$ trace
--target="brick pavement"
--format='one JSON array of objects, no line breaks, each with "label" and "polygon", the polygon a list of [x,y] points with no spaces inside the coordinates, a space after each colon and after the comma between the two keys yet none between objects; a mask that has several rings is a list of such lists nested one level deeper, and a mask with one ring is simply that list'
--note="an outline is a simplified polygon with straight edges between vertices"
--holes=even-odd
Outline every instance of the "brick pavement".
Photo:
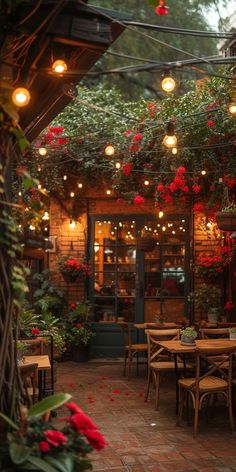
[{"label": "brick pavement", "polygon": [[169,377],[162,385],[161,390],[159,411],[155,411],[153,406],[154,402],[152,390],[149,401],[145,403],[144,398],[146,383],[146,374],[144,370],[138,376],[134,375],[129,382],[122,375],[122,364],[114,363],[103,364],[92,361],[84,364],[69,362],[59,364],[58,373],[57,390],[71,393],[74,399],[89,416],[93,419],[107,439],[108,446],[104,451],[91,453],[94,471],[99,472],[226,472],[236,471],[236,432],[232,435],[230,431],[226,409],[219,406],[219,415],[206,415],[203,410],[200,419],[198,438],[194,439],[192,426],[184,421],[181,427],[175,427],[175,392],[174,379]]}]

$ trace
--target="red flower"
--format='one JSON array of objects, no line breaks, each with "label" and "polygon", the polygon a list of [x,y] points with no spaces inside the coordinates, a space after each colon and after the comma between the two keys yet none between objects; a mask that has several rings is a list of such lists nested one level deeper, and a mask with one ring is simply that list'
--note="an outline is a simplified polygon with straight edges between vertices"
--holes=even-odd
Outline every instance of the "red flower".
[{"label": "red flower", "polygon": [[198,194],[201,190],[201,186],[199,185],[194,184],[192,187],[193,192],[196,194]]},{"label": "red flower", "polygon": [[143,136],[141,133],[138,133],[134,135],[133,140],[133,141],[138,143],[139,142],[142,140]]},{"label": "red flower", "polygon": [[234,308],[234,303],[233,305],[232,301],[228,300],[226,304],[224,306],[224,310],[230,311],[231,310]]},{"label": "red flower", "polygon": [[81,411],[74,414],[69,419],[71,427],[77,432],[82,434],[86,432],[88,430],[96,430],[97,428],[96,426],[89,417],[85,414],[84,414],[82,410]]},{"label": "red flower", "polygon": [[180,166],[177,170],[177,174],[184,174],[186,172],[186,168],[184,166]]},{"label": "red flower", "polygon": [[135,204],[139,204],[137,205],[142,204],[146,201],[145,200],[144,197],[138,194],[138,195],[135,196],[133,201],[134,203]]},{"label": "red flower", "polygon": [[189,187],[186,185],[184,185],[181,190],[186,193],[190,192],[189,191]]},{"label": "red flower", "polygon": [[59,431],[53,430],[46,430],[48,431],[44,432],[44,435],[48,443],[55,447],[58,447],[67,443],[68,439],[64,434]]},{"label": "red flower", "polygon": [[44,441],[41,441],[39,444],[39,450],[43,452],[48,452],[50,449],[50,444],[49,446],[48,442]]},{"label": "red flower", "polygon": [[215,126],[216,122],[212,120],[208,120],[207,122],[207,126],[210,128],[214,126]]},{"label": "red flower", "polygon": [[32,335],[36,335],[40,334],[40,330],[37,328],[31,328],[31,330],[30,330]]},{"label": "red flower", "polygon": [[126,130],[124,133],[123,133],[125,137],[129,137],[133,132],[133,130],[131,129]]},{"label": "red flower", "polygon": [[171,182],[169,185],[169,188],[171,192],[172,192],[176,191],[178,187],[177,186],[175,182]]},{"label": "red flower", "polygon": [[98,431],[94,429],[88,429],[84,433],[89,443],[94,449],[99,450],[103,449],[106,445],[106,442],[104,436]]},{"label": "red flower", "polygon": [[193,207],[193,212],[195,213],[199,212],[203,212],[204,210],[204,205],[201,203],[195,203]]},{"label": "red flower", "polygon": [[154,102],[150,102],[147,106],[147,109],[150,110],[157,108],[156,107],[155,103]]},{"label": "red flower", "polygon": [[129,146],[129,151],[132,153],[137,152],[139,148],[139,144],[135,144],[131,146]]},{"label": "red flower", "polygon": [[74,310],[76,308],[76,304],[74,303],[70,303],[69,306],[70,309]]},{"label": "red flower", "polygon": [[81,323],[77,323],[76,326],[79,330],[82,326],[82,324]]},{"label": "red flower", "polygon": [[73,402],[67,402],[66,404],[65,402],[65,407],[71,411],[71,413],[75,414],[77,413],[81,413],[82,411],[80,407],[75,403]]},{"label": "red flower", "polygon": [[159,183],[161,184],[157,185],[156,189],[158,190],[156,191],[163,192],[165,189],[165,187],[163,183]]},{"label": "red flower", "polygon": [[57,134],[61,134],[64,130],[64,128],[60,126],[56,127],[49,127],[49,131],[52,133]]},{"label": "red flower", "polygon": [[168,14],[169,12],[169,7],[164,5],[164,1],[162,1],[160,0],[160,4],[155,9],[155,13],[159,15],[160,16],[164,16]]},{"label": "red flower", "polygon": [[130,174],[132,170],[132,165],[129,163],[125,164],[124,164],[122,168],[122,171],[125,176],[131,175]]}]

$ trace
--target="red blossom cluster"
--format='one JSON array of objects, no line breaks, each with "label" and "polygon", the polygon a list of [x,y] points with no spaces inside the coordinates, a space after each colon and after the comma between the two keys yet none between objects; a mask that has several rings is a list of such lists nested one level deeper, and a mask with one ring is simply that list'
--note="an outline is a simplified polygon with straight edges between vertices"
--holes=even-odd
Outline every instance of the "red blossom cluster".
[{"label": "red blossom cluster", "polygon": [[217,274],[222,273],[226,267],[228,267],[231,262],[232,256],[232,252],[229,248],[225,247],[221,248],[218,248],[217,253],[217,254],[205,256],[200,256],[198,259],[196,269],[197,273],[198,273],[203,276],[217,276]]},{"label": "red blossom cluster", "polygon": [[155,9],[155,13],[159,15],[160,16],[164,16],[168,14],[169,12],[169,7],[165,5],[165,1],[164,0],[160,0],[159,4]]},{"label": "red blossom cluster", "polygon": [[145,201],[144,197],[139,194],[137,194],[134,198],[133,203],[136,204],[140,205],[144,203]]},{"label": "red blossom cluster", "polygon": [[76,258],[69,258],[64,262],[64,266],[62,267],[61,268],[62,272],[76,273],[83,273],[90,277],[91,273],[91,269],[89,264],[85,264],[80,261]]},{"label": "red blossom cluster", "polygon": [[232,301],[228,300],[224,306],[224,310],[229,311],[233,309],[234,307],[234,303],[233,305]]},{"label": "red blossom cluster", "polygon": [[[43,432],[44,437],[43,440],[39,442],[38,447],[41,452],[47,454],[49,451],[55,453],[57,448],[62,450],[64,446],[67,447],[67,443],[70,450],[73,445],[72,443],[74,440],[74,433],[85,437],[86,440],[91,447],[97,450],[101,450],[106,446],[106,442],[104,436],[98,431],[97,427],[87,415],[73,402],[70,402],[65,405],[67,409],[71,412],[71,416],[66,417],[61,420],[66,421],[68,426],[63,429],[63,431],[59,431],[54,429],[49,429]],[[76,443],[78,451],[79,453],[79,443]]]}]

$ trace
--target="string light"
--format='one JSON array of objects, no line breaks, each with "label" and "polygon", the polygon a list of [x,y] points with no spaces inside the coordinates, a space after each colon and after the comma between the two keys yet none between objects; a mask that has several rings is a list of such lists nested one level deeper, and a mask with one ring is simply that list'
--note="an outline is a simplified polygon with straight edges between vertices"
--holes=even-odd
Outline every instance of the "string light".
[{"label": "string light", "polygon": [[231,102],[228,107],[228,110],[230,114],[235,115],[236,113],[236,102]]},{"label": "string light", "polygon": [[175,132],[174,125],[172,121],[171,121],[167,123],[166,131],[166,135],[164,136],[163,143],[165,147],[170,148],[176,148],[177,144],[177,137],[175,136]]},{"label": "string light", "polygon": [[150,183],[149,180],[145,180],[144,183],[145,186],[149,186]]},{"label": "string light", "polygon": [[206,175],[206,170],[202,170],[201,173],[202,175]]},{"label": "string light", "polygon": [[42,156],[45,156],[47,153],[47,149],[45,147],[41,147],[38,149],[38,153]]},{"label": "string light", "polygon": [[166,231],[166,226],[163,226],[162,229],[162,231]]},{"label": "string light", "polygon": [[176,147],[173,147],[172,150],[172,154],[175,155],[176,155],[178,151]]},{"label": "string light", "polygon": [[12,100],[15,105],[19,107],[23,107],[28,105],[30,101],[31,97],[29,90],[24,87],[18,87],[13,91],[12,96]]},{"label": "string light", "polygon": [[38,184],[38,188],[39,190],[43,187],[42,186],[41,184]]},{"label": "string light", "polygon": [[49,220],[50,219],[49,214],[46,210],[42,218],[44,220]]},{"label": "string light", "polygon": [[70,192],[70,197],[73,198],[74,198],[75,194],[74,192]]},{"label": "string light", "polygon": [[32,223],[29,227],[30,230],[33,231],[35,230],[35,226],[33,226]]},{"label": "string light", "polygon": [[63,180],[66,181],[67,179],[67,175],[63,175]]},{"label": "string light", "polygon": [[82,183],[78,183],[78,188],[82,188],[83,186],[83,184]]},{"label": "string light", "polygon": [[63,60],[59,60],[61,59],[57,60],[52,64],[52,70],[56,73],[61,74],[66,71],[67,71],[68,68],[66,62]]},{"label": "string light", "polygon": [[121,167],[121,166],[120,162],[116,162],[115,167],[117,168],[115,169],[120,169]]},{"label": "string light", "polygon": [[22,192],[20,190],[18,193],[19,196],[22,196]]},{"label": "string light", "polygon": [[41,168],[42,167],[38,166],[38,171],[41,172]]},{"label": "string light", "polygon": [[164,216],[164,213],[161,209],[158,214],[158,217],[161,218]]},{"label": "string light", "polygon": [[111,190],[109,188],[107,191],[106,189],[106,194],[109,195],[111,195]]},{"label": "string light", "polygon": [[104,150],[105,155],[109,157],[112,157],[115,153],[115,149],[113,145],[112,144],[108,144],[108,146],[107,144]]},{"label": "string light", "polygon": [[170,75],[165,74],[162,79],[161,82],[161,86],[162,90],[168,93],[172,92],[175,88],[176,87],[176,83],[173,77]]}]

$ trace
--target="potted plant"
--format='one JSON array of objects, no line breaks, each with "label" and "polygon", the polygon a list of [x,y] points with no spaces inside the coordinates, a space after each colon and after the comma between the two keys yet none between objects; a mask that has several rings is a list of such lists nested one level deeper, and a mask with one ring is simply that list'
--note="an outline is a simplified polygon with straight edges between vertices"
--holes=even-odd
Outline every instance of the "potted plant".
[{"label": "potted plant", "polygon": [[219,228],[220,229],[224,231],[235,231],[236,229],[236,205],[234,202],[230,202],[227,198],[227,202],[226,205],[222,207],[221,211],[215,213],[215,216],[216,222]]},{"label": "potted plant", "polygon": [[[1,427],[3,422],[7,425],[9,432],[5,440],[2,440],[0,446],[0,470],[8,472],[21,471],[57,472],[68,471],[73,472],[84,471],[92,468],[91,463],[87,455],[94,450],[99,451],[107,445],[105,439],[91,419],[86,415],[76,403],[70,401],[71,395],[64,393],[58,393],[48,397],[35,404],[28,410],[25,407],[21,419],[16,423],[0,412]],[[56,425],[49,421],[48,417],[51,410],[54,410],[64,404],[68,415],[62,419],[64,426],[59,429],[59,421]]]},{"label": "potted plant", "polygon": [[191,344],[195,342],[195,338],[196,339],[198,334],[196,330],[192,327],[186,327],[186,328],[181,330],[181,341],[182,343]]},{"label": "potted plant", "polygon": [[236,339],[236,327],[233,327],[229,328],[229,335],[230,339]]},{"label": "potted plant", "polygon": [[60,259],[58,263],[59,267],[59,270],[63,277],[66,282],[76,282],[79,278],[83,280],[86,276],[90,276],[90,268],[89,264],[80,261],[78,258],[70,256],[65,256],[64,258]]},{"label": "potted plant", "polygon": [[212,284],[203,283],[193,292],[189,292],[188,300],[195,303],[196,308],[200,310],[202,315],[208,315],[208,322],[213,323],[217,322],[220,314],[221,298],[222,294],[221,289]]},{"label": "potted plant", "polygon": [[89,321],[90,304],[86,301],[68,305],[69,306],[69,310],[65,318],[64,327],[66,346],[67,351],[71,352],[72,358],[77,362],[83,362],[88,361],[89,357],[89,346],[91,338],[96,334],[92,330],[91,324]]},{"label": "potted plant", "polygon": [[195,273],[201,277],[210,280],[215,281],[224,275],[225,270],[229,267],[232,259],[232,250],[230,250],[226,247],[217,247],[217,253],[209,255],[205,254],[198,257],[197,262],[195,268]]}]

